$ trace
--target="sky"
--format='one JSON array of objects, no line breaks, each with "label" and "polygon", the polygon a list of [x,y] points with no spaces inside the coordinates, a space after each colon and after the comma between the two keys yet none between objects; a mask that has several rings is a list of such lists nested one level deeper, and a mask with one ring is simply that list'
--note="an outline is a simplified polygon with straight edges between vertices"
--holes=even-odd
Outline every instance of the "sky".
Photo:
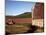
[{"label": "sky", "polygon": [[5,4],[6,10],[6,16],[14,16],[27,12],[32,12],[32,8],[35,3],[36,2],[30,2],[22,1],[10,0],[6,0]]}]

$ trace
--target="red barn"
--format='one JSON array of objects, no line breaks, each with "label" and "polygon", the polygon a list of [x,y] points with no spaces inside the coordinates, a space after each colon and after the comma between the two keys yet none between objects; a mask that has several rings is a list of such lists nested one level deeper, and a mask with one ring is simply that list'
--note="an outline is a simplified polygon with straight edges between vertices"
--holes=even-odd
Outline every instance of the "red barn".
[{"label": "red barn", "polygon": [[43,21],[44,23],[44,3],[36,3],[33,10],[32,15],[33,20],[32,21],[32,25],[35,25],[41,27],[45,27],[42,25],[44,25]]}]

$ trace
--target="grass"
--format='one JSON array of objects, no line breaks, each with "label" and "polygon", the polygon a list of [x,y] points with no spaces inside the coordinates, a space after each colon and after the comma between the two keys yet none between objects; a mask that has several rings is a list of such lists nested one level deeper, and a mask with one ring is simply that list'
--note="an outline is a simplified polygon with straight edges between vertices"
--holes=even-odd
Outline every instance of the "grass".
[{"label": "grass", "polygon": [[42,27],[38,27],[38,29],[34,32],[44,32],[44,28]]},{"label": "grass", "polygon": [[[6,31],[12,33],[20,33],[27,32],[27,30],[28,30],[30,25],[32,24],[30,23],[15,23],[17,24],[10,25],[6,25]],[[37,27],[37,30],[35,31],[36,33],[39,32],[43,32],[44,30],[45,29],[41,27]]]},{"label": "grass", "polygon": [[28,28],[28,26],[32,23],[17,23],[13,25],[6,25],[6,31],[9,32],[14,33],[18,33],[27,32]]}]

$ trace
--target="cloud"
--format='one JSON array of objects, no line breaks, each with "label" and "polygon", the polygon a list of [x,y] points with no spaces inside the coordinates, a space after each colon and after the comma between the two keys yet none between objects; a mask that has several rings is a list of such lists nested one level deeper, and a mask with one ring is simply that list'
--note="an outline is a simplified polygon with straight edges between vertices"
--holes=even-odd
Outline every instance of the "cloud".
[{"label": "cloud", "polygon": [[27,1],[32,2],[30,1],[34,2],[38,0],[9,0],[12,1]]},{"label": "cloud", "polygon": [[44,2],[44,0],[8,0],[11,1],[23,1],[34,2]]}]

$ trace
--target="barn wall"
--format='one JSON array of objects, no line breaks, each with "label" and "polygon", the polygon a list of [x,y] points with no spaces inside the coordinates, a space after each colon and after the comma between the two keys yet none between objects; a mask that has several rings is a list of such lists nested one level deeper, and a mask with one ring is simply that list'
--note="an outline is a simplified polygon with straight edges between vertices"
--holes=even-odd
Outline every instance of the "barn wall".
[{"label": "barn wall", "polygon": [[44,22],[43,24],[44,19],[43,21],[44,17],[44,3],[36,3],[32,12],[33,16],[32,14],[33,18],[32,16],[33,21],[32,19],[32,25],[37,25],[35,26],[43,27]]},{"label": "barn wall", "polygon": [[44,3],[36,3],[33,11],[33,19],[43,19],[44,17]]},{"label": "barn wall", "polygon": [[34,19],[36,20],[32,20],[32,25],[39,26],[39,27],[43,27],[43,21],[45,20],[41,19]]}]

